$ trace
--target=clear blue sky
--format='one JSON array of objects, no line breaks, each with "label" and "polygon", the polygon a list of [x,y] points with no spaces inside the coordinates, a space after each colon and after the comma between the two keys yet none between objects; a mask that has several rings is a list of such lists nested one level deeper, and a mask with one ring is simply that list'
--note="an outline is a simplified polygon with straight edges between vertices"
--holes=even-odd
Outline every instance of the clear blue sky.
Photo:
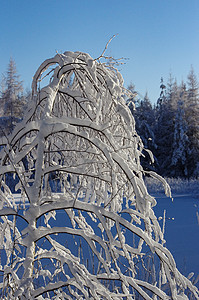
[{"label": "clear blue sky", "polygon": [[87,52],[94,58],[98,57],[103,50],[106,43],[112,35],[119,34],[108,47],[107,55],[111,55],[117,58],[124,57],[130,59],[120,69],[124,79],[126,88],[132,81],[143,96],[147,90],[152,102],[156,101],[160,92],[159,88],[160,78],[164,77],[166,83],[170,72],[180,82],[186,79],[192,64],[197,75],[199,74],[199,0],[80,0],[0,0],[0,74],[6,70],[10,57],[13,57],[17,65],[17,70],[24,82],[24,87],[30,87],[32,78],[36,70],[45,59],[54,56],[57,52],[63,52],[67,50]]}]

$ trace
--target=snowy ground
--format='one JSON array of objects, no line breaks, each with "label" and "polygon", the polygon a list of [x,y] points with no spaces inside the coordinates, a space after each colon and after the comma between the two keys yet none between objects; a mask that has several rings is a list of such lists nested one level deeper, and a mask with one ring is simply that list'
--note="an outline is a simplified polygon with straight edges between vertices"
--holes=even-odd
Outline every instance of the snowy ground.
[{"label": "snowy ground", "polygon": [[[186,276],[192,272],[194,272],[195,279],[199,274],[199,180],[196,180],[166,179],[171,188],[173,201],[164,195],[162,185],[147,177],[146,182],[150,194],[156,197],[157,205],[155,208],[155,212],[157,217],[163,216],[165,209],[166,211],[166,222],[165,233],[166,245],[173,255],[175,259],[178,269]],[[199,281],[196,285],[199,286]]]},{"label": "snowy ground", "polygon": [[[164,195],[162,187],[149,186],[149,192],[156,198],[157,204],[154,209],[157,217],[163,217],[165,209],[166,211],[166,220],[165,233],[166,245],[173,255],[175,259],[178,269],[186,276],[192,272],[194,272],[195,279],[199,273],[199,182],[197,181],[189,185],[180,183],[172,185],[170,181],[172,191],[173,201]],[[16,202],[20,201],[16,198]],[[199,287],[199,281],[197,285]]]},{"label": "snowy ground", "polygon": [[197,215],[199,211],[199,195],[183,194],[174,194],[173,197],[174,198],[173,202],[168,198],[164,196],[156,195],[158,203],[155,210],[157,216],[163,216],[164,208],[166,211],[166,219],[165,236],[167,248],[171,251],[175,259],[178,268],[183,274],[187,276],[190,272],[194,272],[196,277],[199,273],[199,226],[198,219]]}]

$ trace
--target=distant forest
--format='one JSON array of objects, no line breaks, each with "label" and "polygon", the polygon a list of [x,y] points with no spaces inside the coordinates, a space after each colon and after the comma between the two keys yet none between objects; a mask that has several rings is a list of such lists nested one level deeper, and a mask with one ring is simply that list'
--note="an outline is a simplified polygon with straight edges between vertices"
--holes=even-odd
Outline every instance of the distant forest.
[{"label": "distant forest", "polygon": [[150,157],[149,152],[145,151],[142,164],[144,169],[153,170],[164,176],[170,177],[195,178],[199,178],[199,89],[198,80],[192,67],[187,77],[187,82],[182,82],[179,86],[171,74],[166,85],[161,78],[160,89],[160,95],[155,104],[152,105],[147,95],[142,99],[137,98],[134,86],[132,84],[129,88],[135,96],[128,100],[128,104],[136,122],[136,129],[142,140],[145,148],[152,151],[154,158],[154,163]]},{"label": "distant forest", "polygon": [[[168,177],[195,178],[199,178],[199,87],[198,80],[192,67],[186,81],[178,84],[171,74],[166,83],[161,78],[160,87],[160,95],[153,106],[147,95],[142,99],[137,95],[136,88],[132,83],[128,88],[132,92],[132,97],[125,100],[135,119],[136,129],[142,140],[143,148],[142,166],[146,172],[150,170],[158,172],[160,175]],[[2,76],[0,91],[0,136],[6,135],[12,132],[17,122],[21,121],[29,100],[30,100],[30,91],[24,92],[23,84],[17,72],[15,61],[10,59],[7,70]]]}]

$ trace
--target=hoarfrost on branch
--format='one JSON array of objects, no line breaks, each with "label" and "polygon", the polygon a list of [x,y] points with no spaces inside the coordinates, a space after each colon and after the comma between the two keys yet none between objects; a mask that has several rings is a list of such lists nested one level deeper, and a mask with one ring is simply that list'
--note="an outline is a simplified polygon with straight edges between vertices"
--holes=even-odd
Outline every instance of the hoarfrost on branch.
[{"label": "hoarfrost on branch", "polygon": [[[23,120],[10,135],[1,140],[0,163],[0,195],[1,269],[0,294],[3,299],[147,299],[187,299],[184,293],[187,289],[198,300],[199,296],[197,288],[179,272],[171,254],[166,247],[162,230],[153,210],[157,200],[149,195],[144,183],[144,172],[140,163],[143,147],[142,143],[135,130],[134,119],[124,101],[125,91],[121,74],[112,66],[102,62],[103,57],[94,61],[88,54],[78,52],[65,52],[43,62],[34,76],[32,86],[32,98]],[[154,173],[149,174],[164,183],[166,192],[170,194],[169,188],[163,178]],[[8,180],[10,174],[18,181],[14,191]],[[50,77],[47,86],[41,86]]]}]

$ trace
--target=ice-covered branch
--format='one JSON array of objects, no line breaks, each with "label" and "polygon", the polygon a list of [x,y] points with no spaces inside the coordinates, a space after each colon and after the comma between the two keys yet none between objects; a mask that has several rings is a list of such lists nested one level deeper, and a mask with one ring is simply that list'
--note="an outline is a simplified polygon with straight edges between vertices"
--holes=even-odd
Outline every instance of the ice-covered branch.
[{"label": "ice-covered branch", "polygon": [[[123,98],[125,91],[121,74],[114,67],[108,67],[98,59],[92,59],[88,54],[80,52],[65,52],[43,62],[33,78],[32,89],[32,97],[22,122],[18,124],[11,134],[0,141],[0,231],[3,241],[1,247],[2,254],[0,288],[2,297],[9,299],[80,299],[139,299],[186,299],[186,290],[199,300],[199,293],[196,287],[178,271],[172,255],[164,245],[164,235],[153,210],[157,202],[148,192],[144,182],[145,173],[140,163],[143,147],[142,141],[135,131],[135,122]],[[154,177],[164,184],[166,193],[170,196],[170,190],[165,180],[150,171],[147,175]],[[43,81],[49,78],[49,83],[44,86]]]}]

